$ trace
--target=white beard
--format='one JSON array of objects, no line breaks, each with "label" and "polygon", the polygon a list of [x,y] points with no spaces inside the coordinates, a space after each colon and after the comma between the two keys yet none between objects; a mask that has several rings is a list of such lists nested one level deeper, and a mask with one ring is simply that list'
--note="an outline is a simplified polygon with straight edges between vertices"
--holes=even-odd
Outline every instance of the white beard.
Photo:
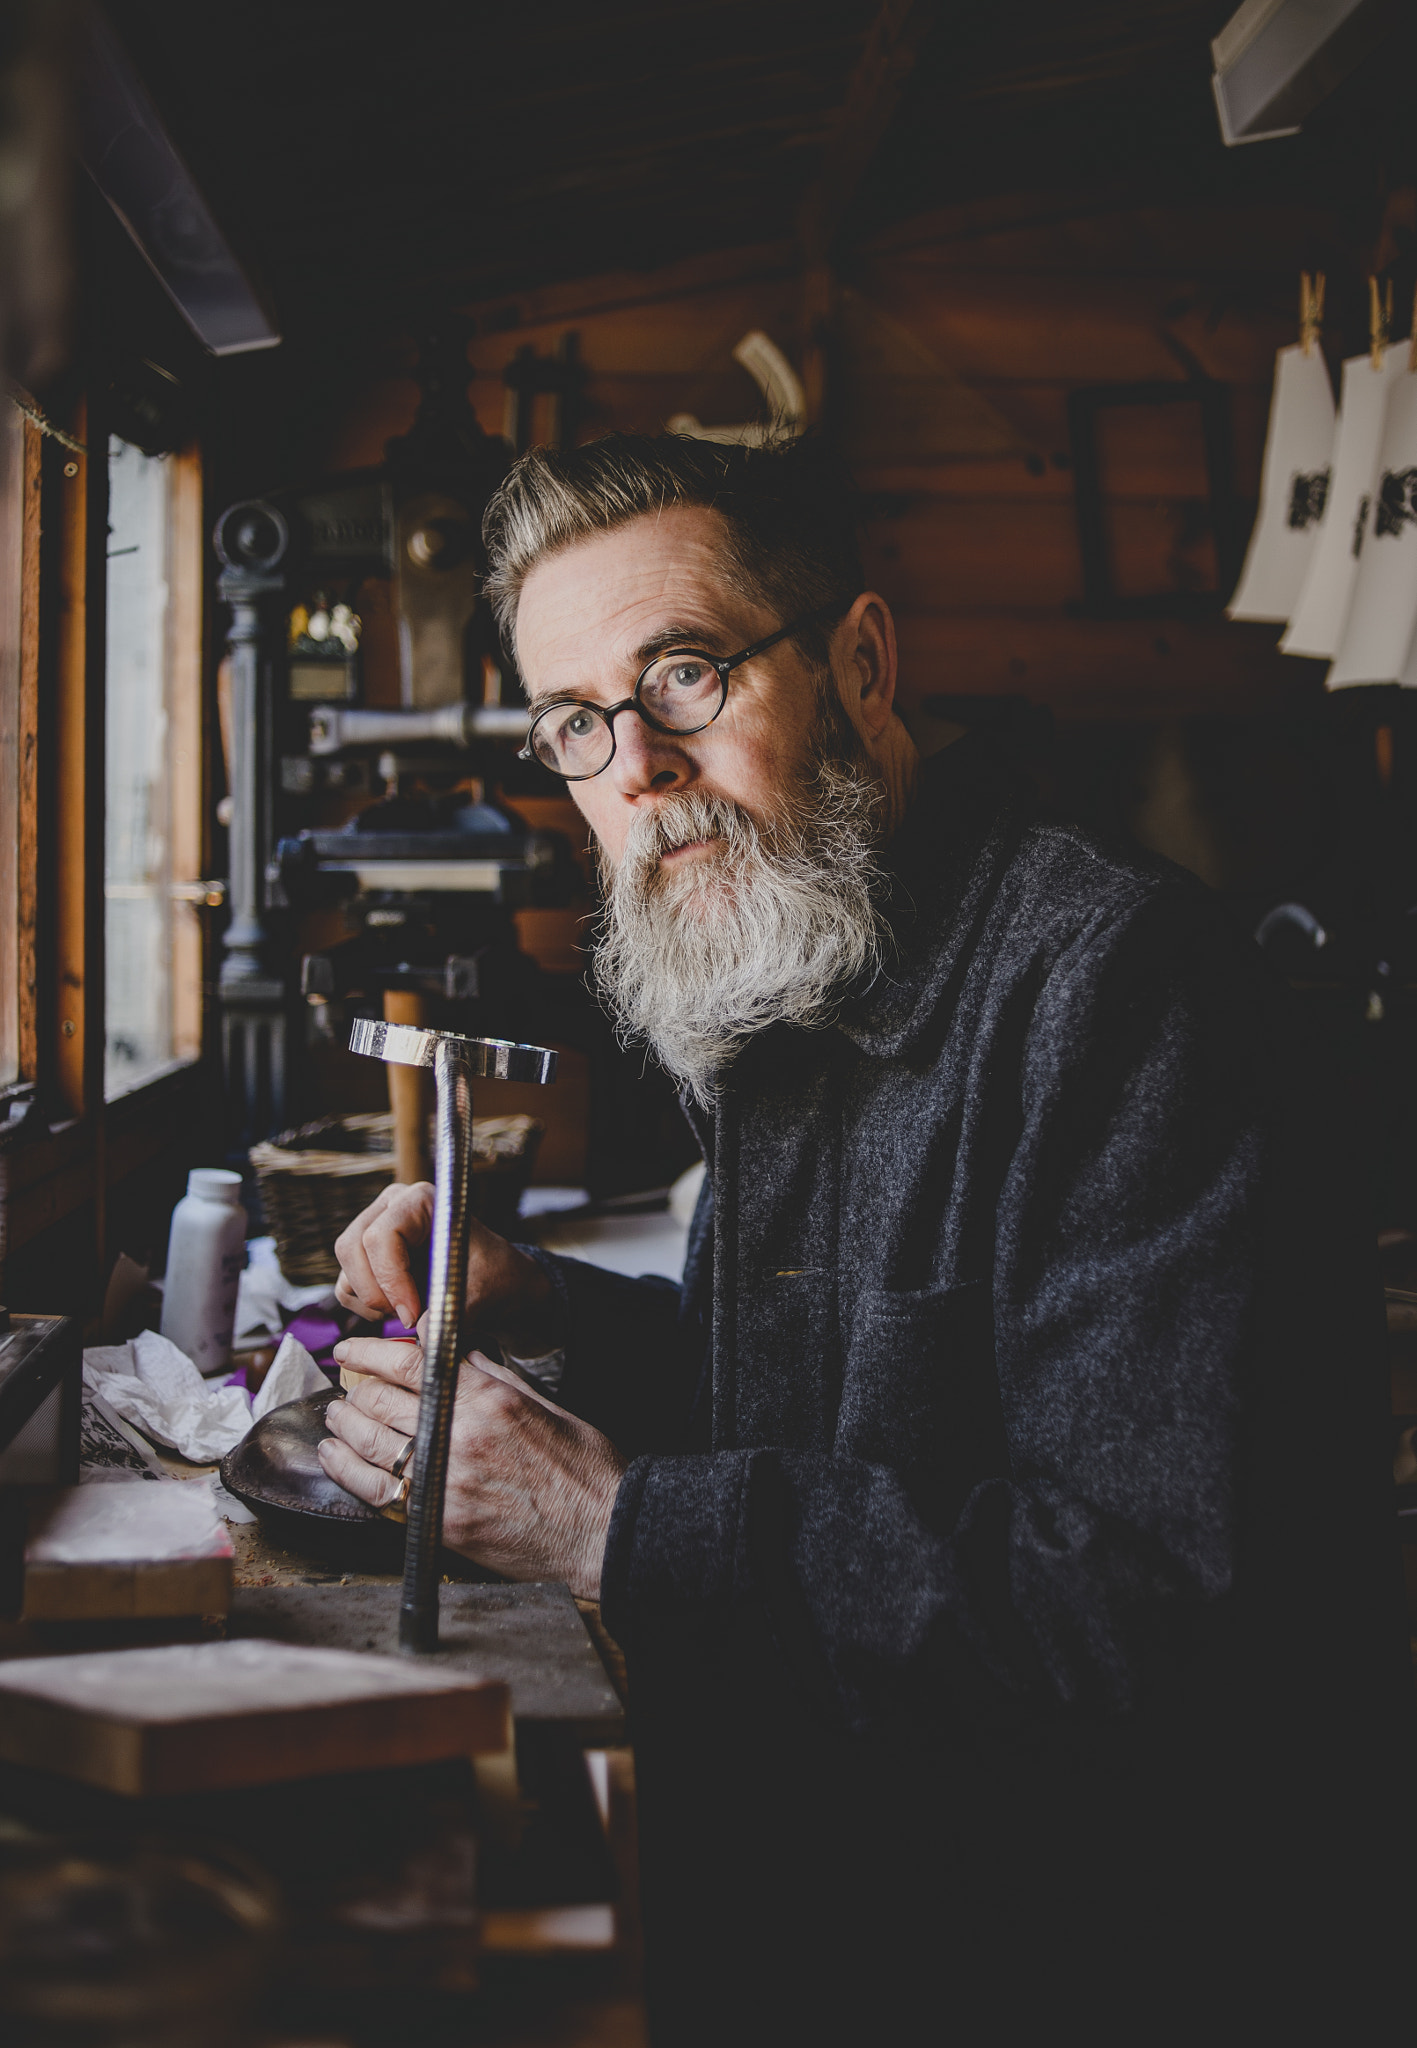
[{"label": "white beard", "polygon": [[[607,906],[594,965],[600,989],[616,1015],[622,1039],[648,1043],[670,1074],[704,1106],[711,1104],[715,1078],[749,1037],[779,1022],[807,1029],[829,1023],[850,984],[880,964],[884,931],[873,895],[879,872],[875,850],[882,793],[878,780],[857,766],[825,761],[776,818],[758,820],[736,803],[691,791],[671,797],[633,822],[618,868],[601,859]],[[665,851],[712,838],[723,842],[714,856],[661,866]]]}]

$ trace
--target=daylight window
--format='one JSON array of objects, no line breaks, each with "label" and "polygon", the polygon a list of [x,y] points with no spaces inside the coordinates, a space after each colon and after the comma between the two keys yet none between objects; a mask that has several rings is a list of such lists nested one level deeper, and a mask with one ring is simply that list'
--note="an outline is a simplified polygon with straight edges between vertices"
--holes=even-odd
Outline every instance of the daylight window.
[{"label": "daylight window", "polygon": [[106,1001],[105,1094],[111,1100],[200,1052],[200,934],[191,889],[199,870],[199,586],[188,558],[200,547],[200,506],[192,462],[179,456],[149,456],[115,437],[109,444],[110,508],[107,577],[105,911]]},{"label": "daylight window", "polygon": [[17,406],[0,400],[0,1088],[19,1078],[19,921],[18,730],[20,710],[24,472],[24,420]]}]

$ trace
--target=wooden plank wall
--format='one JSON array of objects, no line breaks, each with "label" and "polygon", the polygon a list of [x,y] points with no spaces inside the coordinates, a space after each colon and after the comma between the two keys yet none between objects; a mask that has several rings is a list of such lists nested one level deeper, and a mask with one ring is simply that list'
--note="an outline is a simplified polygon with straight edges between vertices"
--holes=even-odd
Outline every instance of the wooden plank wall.
[{"label": "wooden plank wall", "polygon": [[[1234,492],[1251,506],[1256,494],[1274,352],[1294,335],[1298,272],[1339,240],[1333,223],[1302,209],[1140,208],[1046,196],[918,218],[858,251],[838,279],[828,344],[829,403],[872,507],[867,568],[899,616],[907,707],[936,692],[1017,694],[1051,706],[1060,720],[1151,722],[1193,713],[1260,713],[1317,687],[1316,667],[1277,656],[1275,630],[1206,620],[1085,617],[1067,414],[1069,393],[1095,385],[1214,378],[1228,388],[1234,429]],[[759,394],[730,351],[746,330],[762,327],[799,366],[808,347],[800,266],[791,247],[770,244],[647,274],[617,274],[474,307],[472,398],[484,427],[497,432],[504,416],[503,368],[526,343],[546,356],[573,330],[588,374],[579,439],[613,428],[655,429],[679,411],[716,425],[753,415]],[[1213,580],[1214,561],[1190,408],[1140,417],[1107,464],[1108,517],[1127,576],[1138,588],[1181,589]],[[379,459],[385,438],[408,424],[416,394],[398,374],[367,391],[329,453],[336,466]]]}]

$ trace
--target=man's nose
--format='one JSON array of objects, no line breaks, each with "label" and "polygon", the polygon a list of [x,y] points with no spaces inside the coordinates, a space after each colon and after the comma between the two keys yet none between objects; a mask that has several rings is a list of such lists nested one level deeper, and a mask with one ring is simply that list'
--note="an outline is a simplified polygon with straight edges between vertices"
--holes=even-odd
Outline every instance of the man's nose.
[{"label": "man's nose", "polygon": [[616,752],[605,773],[621,795],[631,800],[650,793],[658,795],[686,786],[694,777],[694,764],[679,736],[660,733],[648,725],[633,709],[623,710],[615,720]]}]

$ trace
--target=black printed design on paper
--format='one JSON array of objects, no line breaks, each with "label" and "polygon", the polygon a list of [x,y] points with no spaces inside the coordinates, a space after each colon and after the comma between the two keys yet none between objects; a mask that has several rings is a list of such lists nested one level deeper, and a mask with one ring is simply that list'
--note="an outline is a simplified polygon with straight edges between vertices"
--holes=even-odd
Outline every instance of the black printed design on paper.
[{"label": "black printed design on paper", "polygon": [[1311,473],[1295,472],[1291,478],[1287,524],[1292,529],[1301,531],[1321,521],[1326,503],[1331,471],[1326,469]]},{"label": "black printed design on paper", "polygon": [[1354,560],[1360,556],[1364,538],[1366,520],[1371,500],[1366,493],[1360,499],[1353,529],[1351,552]]},{"label": "black printed design on paper", "polygon": [[1377,536],[1397,535],[1407,522],[1417,521],[1417,507],[1413,502],[1414,491],[1417,487],[1417,466],[1400,472],[1385,472],[1381,481],[1375,519],[1375,532]]}]

